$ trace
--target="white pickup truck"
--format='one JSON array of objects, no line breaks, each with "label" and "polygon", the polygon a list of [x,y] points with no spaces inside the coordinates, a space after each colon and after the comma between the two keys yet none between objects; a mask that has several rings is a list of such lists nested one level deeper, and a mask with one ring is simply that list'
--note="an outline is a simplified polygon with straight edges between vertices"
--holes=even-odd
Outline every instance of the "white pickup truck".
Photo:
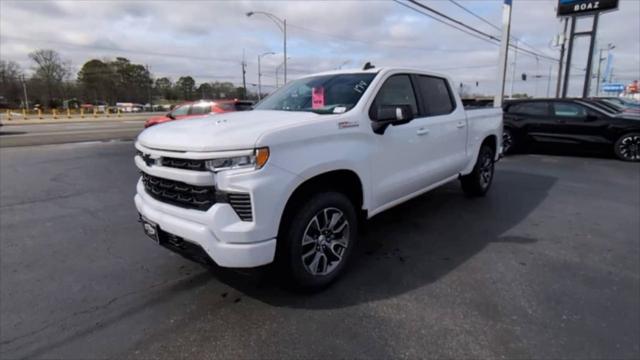
[{"label": "white pickup truck", "polygon": [[495,162],[501,154],[502,109],[494,108],[465,111],[450,79],[441,74],[402,68],[368,68],[364,70],[342,70],[311,75],[292,81],[258,104],[253,111],[222,114],[193,120],[176,121],[146,129],[137,138],[135,162],[142,174],[137,186],[135,203],[146,233],[162,245],[196,260],[213,261],[219,266],[236,268],[255,267],[275,262],[294,285],[306,288],[319,288],[327,285],[342,273],[356,244],[360,219],[366,219],[445,183],[459,178],[465,194],[483,196],[491,185]]}]

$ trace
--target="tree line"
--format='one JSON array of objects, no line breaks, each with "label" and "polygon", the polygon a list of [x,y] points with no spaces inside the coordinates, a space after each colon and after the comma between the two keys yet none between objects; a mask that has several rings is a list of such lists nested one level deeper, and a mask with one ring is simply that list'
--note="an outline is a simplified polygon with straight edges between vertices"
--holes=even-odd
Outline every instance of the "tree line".
[{"label": "tree line", "polygon": [[190,76],[181,76],[174,82],[171,78],[165,77],[154,78],[148,67],[142,64],[136,64],[123,57],[117,57],[113,60],[109,59],[92,59],[84,63],[74,78],[72,73],[70,61],[63,59],[57,51],[49,49],[39,49],[30,53],[29,57],[33,64],[32,75],[27,76],[16,62],[0,60],[0,101],[6,107],[24,107],[26,87],[29,108],[38,105],[43,108],[57,108],[73,104],[87,103],[115,105],[116,102],[130,102],[144,104],[156,104],[160,102],[172,102],[201,99],[242,98],[256,99],[258,94],[246,93],[243,87],[236,87],[232,82],[203,82],[196,86],[196,81]]}]

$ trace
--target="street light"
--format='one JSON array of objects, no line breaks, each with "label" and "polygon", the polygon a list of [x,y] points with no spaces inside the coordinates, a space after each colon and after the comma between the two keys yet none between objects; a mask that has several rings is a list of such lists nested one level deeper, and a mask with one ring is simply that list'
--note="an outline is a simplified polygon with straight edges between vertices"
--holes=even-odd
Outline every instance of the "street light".
[{"label": "street light", "polygon": [[606,59],[607,58],[602,58],[602,54],[603,50],[607,50],[607,52],[614,49],[616,45],[609,43],[606,48],[600,48],[599,51],[598,66],[597,75],[597,79],[596,96],[599,96],[600,92],[600,83],[601,65],[602,61]]},{"label": "street light", "polygon": [[272,52],[265,52],[265,53],[258,55],[258,101],[262,100],[261,99],[261,57],[268,55],[273,55],[276,53]]},{"label": "street light", "polygon": [[[275,70],[276,86],[276,90],[279,86],[278,80],[279,78],[278,72],[279,74],[279,69],[283,67],[286,63],[284,62],[275,67],[277,68]],[[290,57],[286,58],[289,59],[290,59]],[[286,81],[285,82],[286,84]]]},{"label": "street light", "polygon": [[281,19],[274,15],[270,13],[261,11],[253,11],[245,13],[248,18],[256,14],[263,15],[267,17],[273,21],[283,33],[284,37],[284,56],[283,54],[284,60],[284,81],[286,84],[287,78],[287,47],[286,24],[286,19]]}]

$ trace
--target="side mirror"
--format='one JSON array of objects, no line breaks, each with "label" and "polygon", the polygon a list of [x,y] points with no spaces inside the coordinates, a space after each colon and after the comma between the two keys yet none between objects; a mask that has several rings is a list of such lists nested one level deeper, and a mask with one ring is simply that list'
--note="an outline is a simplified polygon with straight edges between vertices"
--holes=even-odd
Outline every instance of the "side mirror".
[{"label": "side mirror", "polygon": [[414,118],[412,109],[410,105],[381,105],[379,106],[374,106],[370,115],[372,119],[372,128],[375,134],[383,135],[389,125],[394,125],[394,126],[408,123]]},{"label": "side mirror", "polygon": [[168,112],[166,115],[166,117],[171,118],[169,119],[175,120],[175,118],[171,112]]}]

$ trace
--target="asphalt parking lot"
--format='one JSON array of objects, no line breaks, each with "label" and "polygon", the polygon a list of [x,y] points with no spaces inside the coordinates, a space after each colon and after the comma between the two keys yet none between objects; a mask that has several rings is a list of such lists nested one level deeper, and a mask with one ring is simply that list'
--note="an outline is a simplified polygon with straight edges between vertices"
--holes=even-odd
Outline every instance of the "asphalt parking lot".
[{"label": "asphalt parking lot", "polygon": [[456,181],[369,220],[355,260],[346,275],[332,287],[316,295],[299,295],[282,290],[266,270],[243,273],[201,267],[159,247],[143,235],[132,200],[138,175],[132,160],[132,142],[114,142],[0,149],[0,358],[185,358],[194,356],[210,358],[278,358],[282,357],[339,358],[605,358],[640,358],[640,166],[611,159],[552,155],[517,155],[499,162],[493,187],[485,199],[465,199]]}]

